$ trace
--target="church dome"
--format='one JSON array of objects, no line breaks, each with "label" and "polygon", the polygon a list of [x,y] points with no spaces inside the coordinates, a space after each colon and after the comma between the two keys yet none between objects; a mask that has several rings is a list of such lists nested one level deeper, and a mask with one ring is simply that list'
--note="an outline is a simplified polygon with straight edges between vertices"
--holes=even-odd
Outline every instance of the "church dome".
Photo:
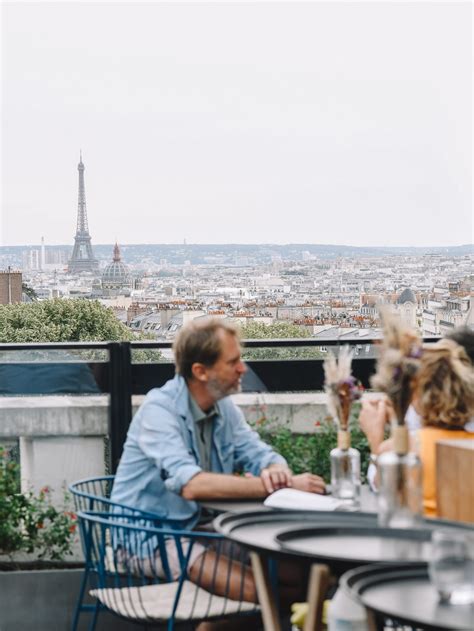
[{"label": "church dome", "polygon": [[415,304],[417,303],[416,297],[413,291],[409,288],[405,288],[398,298],[397,301],[398,304],[404,304],[409,302]]},{"label": "church dome", "polygon": [[130,289],[132,284],[132,278],[128,266],[122,262],[120,251],[118,244],[116,242],[114,249],[113,261],[107,265],[104,270],[102,276],[102,286],[104,290],[111,290]]}]

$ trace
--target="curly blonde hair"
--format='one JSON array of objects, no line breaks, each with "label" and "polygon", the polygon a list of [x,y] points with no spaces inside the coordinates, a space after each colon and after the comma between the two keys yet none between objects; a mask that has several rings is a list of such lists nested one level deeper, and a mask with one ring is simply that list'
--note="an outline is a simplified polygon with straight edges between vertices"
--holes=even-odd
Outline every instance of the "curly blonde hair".
[{"label": "curly blonde hair", "polygon": [[465,351],[460,345],[450,339],[442,339],[434,345],[424,350],[415,388],[415,398],[417,402],[417,408],[423,420],[423,425],[449,429],[462,429],[474,414],[474,368]]}]

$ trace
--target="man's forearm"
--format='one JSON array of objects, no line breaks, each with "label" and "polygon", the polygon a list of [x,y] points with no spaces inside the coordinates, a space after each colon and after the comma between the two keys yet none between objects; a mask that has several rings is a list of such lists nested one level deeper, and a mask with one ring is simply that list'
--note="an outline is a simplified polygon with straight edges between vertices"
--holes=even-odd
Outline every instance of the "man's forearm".
[{"label": "man's forearm", "polygon": [[268,494],[260,477],[244,477],[227,474],[222,474],[205,472],[201,472],[194,476],[182,489],[181,494],[184,499],[198,501],[216,499],[244,499],[265,498]]}]

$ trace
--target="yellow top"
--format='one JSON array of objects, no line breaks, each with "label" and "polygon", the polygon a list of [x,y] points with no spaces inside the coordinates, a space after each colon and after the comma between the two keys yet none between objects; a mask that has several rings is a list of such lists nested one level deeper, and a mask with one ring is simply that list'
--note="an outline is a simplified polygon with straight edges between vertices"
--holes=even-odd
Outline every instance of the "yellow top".
[{"label": "yellow top", "polygon": [[453,430],[441,429],[433,427],[424,427],[418,432],[419,438],[419,453],[423,468],[423,504],[425,516],[433,517],[437,516],[436,488],[436,442],[443,440],[474,440],[474,433],[467,432],[463,430]]}]

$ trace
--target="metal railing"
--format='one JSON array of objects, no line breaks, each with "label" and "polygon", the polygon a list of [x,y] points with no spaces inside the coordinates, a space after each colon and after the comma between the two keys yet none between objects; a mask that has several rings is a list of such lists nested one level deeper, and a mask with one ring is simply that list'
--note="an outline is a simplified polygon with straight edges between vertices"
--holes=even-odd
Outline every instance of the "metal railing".
[{"label": "metal railing", "polygon": [[[174,365],[170,360],[148,363],[136,363],[131,360],[134,350],[171,349],[172,342],[129,342],[103,342],[0,344],[0,395],[63,394],[81,394],[108,393],[110,397],[108,430],[111,456],[110,469],[115,473],[132,416],[132,395],[144,394],[154,387],[160,387],[175,374]],[[249,371],[245,374],[253,377],[253,384],[258,383],[258,387],[247,387],[245,375],[243,382],[243,391],[300,392],[322,390],[324,383],[323,358],[298,358],[292,359],[251,359],[247,361]],[[244,349],[275,349],[288,348],[297,350],[303,348],[327,349],[347,345],[361,348],[373,344],[374,340],[349,340],[327,339],[296,338],[291,339],[244,340]],[[103,351],[107,359],[103,361],[81,361],[73,356],[66,361],[43,361],[40,351],[58,352],[77,351],[85,352]],[[375,353],[370,357],[355,356],[353,360],[353,374],[367,389],[370,385],[370,376],[375,372]],[[4,361],[10,352],[16,352],[16,358],[27,352],[37,354],[34,360],[18,361]],[[84,389],[84,377],[94,386]],[[425,338],[425,343],[434,342],[439,338]]]}]

